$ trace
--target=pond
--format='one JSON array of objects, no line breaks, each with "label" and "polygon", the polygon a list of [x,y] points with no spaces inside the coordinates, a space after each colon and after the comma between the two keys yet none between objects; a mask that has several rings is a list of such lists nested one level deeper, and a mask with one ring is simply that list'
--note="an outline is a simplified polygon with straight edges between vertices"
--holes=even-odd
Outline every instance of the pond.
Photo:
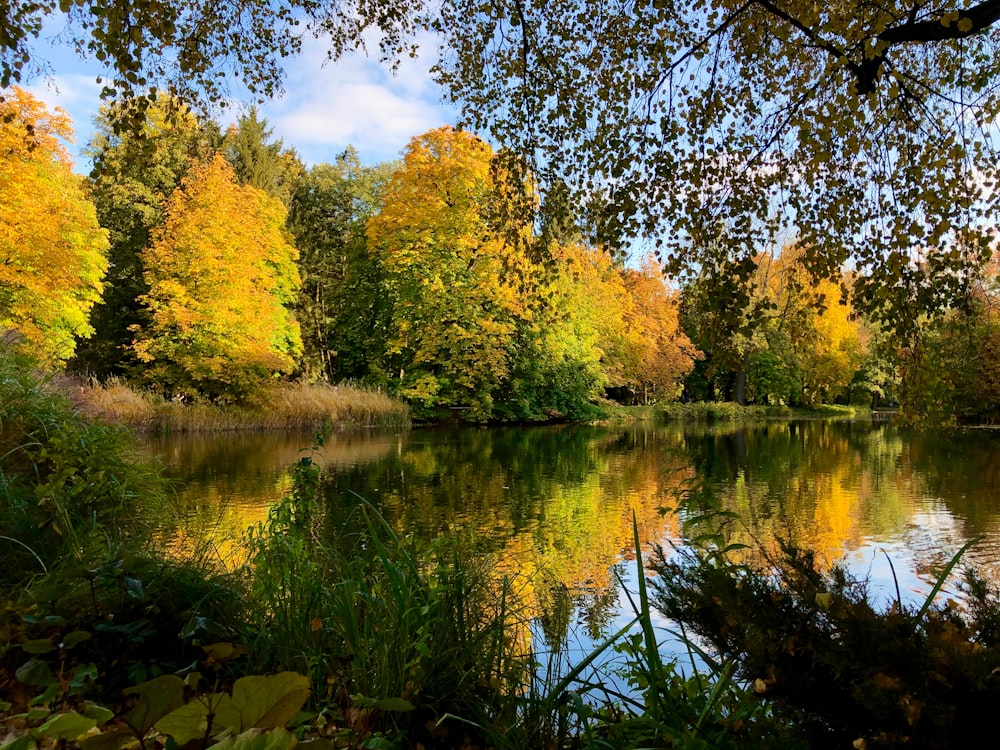
[{"label": "pond", "polygon": [[884,423],[815,420],[744,424],[632,425],[621,427],[561,426],[416,429],[400,433],[334,433],[313,453],[311,435],[219,434],[148,439],[146,448],[161,459],[169,475],[178,479],[179,526],[171,529],[172,543],[185,548],[204,543],[229,564],[239,560],[241,532],[266,518],[269,506],[290,490],[290,466],[303,455],[314,455],[326,471],[328,507],[347,513],[364,499],[375,505],[397,533],[423,540],[458,534],[472,549],[495,556],[497,572],[525,580],[522,592],[547,643],[572,643],[585,650],[631,618],[627,592],[635,583],[633,516],[643,544],[680,545],[684,515],[671,512],[687,496],[707,497],[740,517],[725,529],[729,541],[749,545],[739,554],[760,559],[777,551],[779,538],[813,549],[823,562],[843,561],[858,575],[870,577],[875,595],[894,599],[897,582],[904,598],[918,602],[931,588],[938,573],[968,539],[980,539],[964,558],[995,579],[1000,571],[1000,432],[970,429],[947,436],[914,434]]}]

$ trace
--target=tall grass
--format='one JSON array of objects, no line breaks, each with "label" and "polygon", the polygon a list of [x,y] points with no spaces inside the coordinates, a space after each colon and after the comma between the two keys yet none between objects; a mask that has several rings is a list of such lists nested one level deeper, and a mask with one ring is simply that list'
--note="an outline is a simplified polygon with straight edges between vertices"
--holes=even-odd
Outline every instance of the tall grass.
[{"label": "tall grass", "polygon": [[242,405],[219,405],[208,403],[183,403],[169,400],[152,391],[136,389],[120,378],[113,377],[102,383],[93,380],[65,386],[75,404],[89,417],[109,424],[122,424],[139,430],[173,433],[182,432],[253,430],[315,430],[330,427],[401,427],[410,423],[409,409],[405,404],[379,391],[348,385],[289,383],[275,384],[261,391],[252,402]]},{"label": "tall grass", "polygon": [[140,460],[126,433],[113,427],[92,424],[75,411],[62,393],[26,359],[0,344],[0,560],[0,585],[19,586],[34,573],[52,570],[54,566],[79,563],[146,535],[166,496],[159,475]]},{"label": "tall grass", "polygon": [[327,709],[359,738],[389,731],[402,746],[463,746],[470,734],[482,735],[504,714],[504,696],[516,695],[530,673],[531,661],[524,638],[527,624],[518,614],[507,581],[493,581],[486,561],[472,559],[456,546],[441,542],[423,550],[398,537],[372,506],[359,501],[353,525],[330,528],[317,495],[318,469],[306,458],[296,468],[294,493],[271,511],[268,521],[250,532],[251,560],[248,591],[251,659],[278,668],[295,669],[312,677],[315,693],[326,697]]}]

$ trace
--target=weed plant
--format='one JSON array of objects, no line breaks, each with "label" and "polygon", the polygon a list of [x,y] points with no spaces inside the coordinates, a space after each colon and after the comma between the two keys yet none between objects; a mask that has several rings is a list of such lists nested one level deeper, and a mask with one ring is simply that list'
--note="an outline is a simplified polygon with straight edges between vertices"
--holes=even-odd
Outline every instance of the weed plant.
[{"label": "weed plant", "polygon": [[29,360],[6,349],[0,350],[0,551],[6,564],[0,566],[0,588],[19,587],[36,575],[51,572],[58,566],[71,566],[105,558],[121,547],[137,544],[146,537],[166,495],[158,474],[139,459],[128,436],[119,429],[90,423],[71,407],[63,395],[55,391]]}]

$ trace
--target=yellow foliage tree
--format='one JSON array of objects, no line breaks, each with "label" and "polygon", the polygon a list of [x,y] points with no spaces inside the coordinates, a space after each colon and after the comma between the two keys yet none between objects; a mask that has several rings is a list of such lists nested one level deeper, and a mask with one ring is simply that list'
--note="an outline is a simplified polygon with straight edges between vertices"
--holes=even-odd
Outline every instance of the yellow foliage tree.
[{"label": "yellow foliage tree", "polygon": [[536,269],[507,234],[507,227],[495,225],[501,202],[508,199],[493,167],[493,150],[476,136],[444,126],[413,139],[405,151],[403,164],[391,177],[383,192],[383,208],[368,224],[369,246],[378,254],[386,273],[386,287],[393,303],[387,351],[387,373],[396,380],[399,395],[423,407],[465,407],[471,419],[486,419],[492,414],[494,393],[509,371],[509,348],[519,320],[529,314],[527,297],[521,293]]},{"label": "yellow foliage tree", "polygon": [[144,275],[151,291],[140,298],[149,311],[150,323],[137,331],[134,346],[138,359],[149,364],[148,378],[157,385],[186,394],[195,391],[222,400],[244,398],[275,374],[291,372],[302,347],[298,326],[289,310],[299,285],[296,251],[284,234],[285,210],[280,200],[252,187],[238,185],[232,170],[219,154],[204,164],[195,165],[167,204],[165,223],[154,234],[154,244],[143,253]]},{"label": "yellow foliage tree", "polygon": [[95,210],[84,190],[83,179],[73,174],[69,155],[59,139],[72,137],[71,121],[60,109],[50,113],[40,101],[17,87],[0,96],[0,327],[17,330],[24,338],[30,351],[47,364],[60,364],[73,355],[77,337],[88,337],[92,332],[87,313],[101,297],[108,244],[106,233],[98,226]]}]

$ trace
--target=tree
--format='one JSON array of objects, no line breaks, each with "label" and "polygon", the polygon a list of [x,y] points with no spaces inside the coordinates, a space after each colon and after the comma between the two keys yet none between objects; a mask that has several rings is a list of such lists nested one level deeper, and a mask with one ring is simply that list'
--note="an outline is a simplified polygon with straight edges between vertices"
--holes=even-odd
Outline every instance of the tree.
[{"label": "tree", "polygon": [[[712,0],[694,4],[656,3],[639,7],[614,0],[554,4],[545,0],[500,0],[485,7],[467,0],[318,3],[305,0],[229,0],[204,6],[182,2],[75,0],[64,4],[69,25],[64,38],[110,66],[104,95],[129,94],[143,110],[149,88],[159,86],[213,102],[226,98],[225,82],[234,74],[256,96],[280,92],[282,58],[298,52],[304,33],[326,36],[332,58],[364,45],[365,33],[378,30],[383,58],[394,60],[413,50],[415,33],[429,29],[443,41],[437,77],[463,107],[470,125],[520,154],[532,154],[537,177],[550,184],[559,175],[577,192],[601,201],[602,236],[639,235],[662,238],[672,273],[700,267],[702,251],[717,239],[731,252],[730,272],[750,274],[747,262],[790,227],[807,243],[812,270],[831,278],[849,257],[859,272],[856,288],[862,305],[912,329],[915,309],[934,309],[968,290],[969,269],[986,258],[982,230],[996,210],[1000,166],[989,133],[1000,106],[996,23],[1000,15],[1000,0],[900,0],[890,4],[781,0]],[[0,24],[0,83],[17,81],[42,65],[31,48],[55,2],[12,5]],[[910,260],[917,248],[934,249],[933,262],[917,272]]]},{"label": "tree", "polygon": [[367,221],[379,211],[379,192],[397,165],[361,166],[355,151],[349,147],[334,163],[314,166],[298,179],[290,206],[288,225],[300,254],[299,268],[303,280],[296,309],[301,326],[304,346],[303,367],[309,374],[331,380],[349,378],[377,380],[385,348],[391,306],[384,285],[384,275],[379,255],[368,251],[366,229]]},{"label": "tree", "polygon": [[626,269],[623,275],[626,288],[632,299],[632,315],[628,325],[639,332],[633,367],[630,377],[637,393],[642,393],[642,403],[658,400],[672,400],[679,395],[681,381],[692,370],[695,359],[702,356],[680,328],[677,296],[668,289],[661,269],[653,256],[647,256],[638,269]]},{"label": "tree", "polygon": [[163,223],[166,203],[194,162],[205,159],[218,141],[218,134],[212,125],[201,121],[176,99],[161,95],[145,112],[140,130],[123,129],[121,125],[135,115],[127,102],[117,101],[104,106],[97,119],[97,128],[87,151],[93,162],[91,189],[100,225],[108,230],[110,242],[107,286],[104,298],[92,311],[91,322],[97,335],[80,346],[73,367],[99,375],[122,374],[135,364],[131,343],[133,326],[145,324],[139,298],[148,292],[141,255],[151,245],[153,232]]},{"label": "tree", "polygon": [[[721,277],[753,275],[750,260],[791,229],[808,249],[806,260],[818,275],[834,278],[849,257],[858,271],[858,300],[902,325],[913,325],[915,309],[930,310],[967,291],[968,269],[985,258],[984,229],[990,225],[999,198],[990,188],[1000,177],[1000,164],[989,131],[1000,107],[998,37],[993,27],[1000,15],[1000,1],[908,0],[890,4],[816,3],[799,0],[712,0],[687,6],[669,3],[638,7],[592,2],[582,14],[576,4],[507,0],[479,14],[459,3],[442,7],[441,27],[453,54],[441,75],[456,100],[463,102],[472,125],[522,153],[538,153],[537,163],[561,174],[578,192],[608,196],[622,232],[662,238],[673,273],[699,268],[714,244],[727,248],[726,268]],[[918,270],[912,260],[917,248],[934,248],[933,260]]]},{"label": "tree", "polygon": [[293,149],[285,149],[282,140],[272,141],[272,130],[264,119],[259,121],[257,107],[251,107],[247,113],[239,118],[237,124],[229,128],[223,142],[223,150],[240,184],[252,186],[280,199],[288,206],[297,181],[303,170],[303,165]]},{"label": "tree", "polygon": [[101,295],[106,267],[107,233],[101,230],[81,178],[73,174],[69,155],[59,139],[73,137],[69,118],[60,110],[48,111],[42,103],[16,86],[0,100],[0,327],[18,330],[38,360],[48,364],[62,363],[73,354],[77,338],[93,334],[87,315]]},{"label": "tree", "polygon": [[386,361],[387,371],[401,396],[423,408],[455,407],[467,409],[470,420],[489,419],[497,387],[509,374],[509,347],[519,320],[530,316],[530,295],[524,294],[536,269],[519,244],[508,241],[513,232],[527,233],[530,227],[510,228],[493,220],[508,214],[498,206],[512,199],[503,191],[507,183],[492,171],[493,151],[486,143],[471,134],[445,126],[413,139],[405,151],[402,165],[387,182],[382,197],[382,209],[367,225],[371,251],[377,253],[384,269],[386,290],[393,306]]},{"label": "tree", "polygon": [[280,201],[254,188],[237,184],[233,173],[220,154],[205,163],[195,165],[169,201],[163,226],[154,232],[154,242],[142,255],[149,292],[140,298],[149,311],[149,325],[137,328],[134,347],[139,360],[150,365],[145,376],[161,389],[189,396],[198,393],[225,400],[245,398],[276,374],[291,372],[302,347],[298,327],[288,309],[294,302],[299,283],[295,251],[284,236],[285,211]]}]

